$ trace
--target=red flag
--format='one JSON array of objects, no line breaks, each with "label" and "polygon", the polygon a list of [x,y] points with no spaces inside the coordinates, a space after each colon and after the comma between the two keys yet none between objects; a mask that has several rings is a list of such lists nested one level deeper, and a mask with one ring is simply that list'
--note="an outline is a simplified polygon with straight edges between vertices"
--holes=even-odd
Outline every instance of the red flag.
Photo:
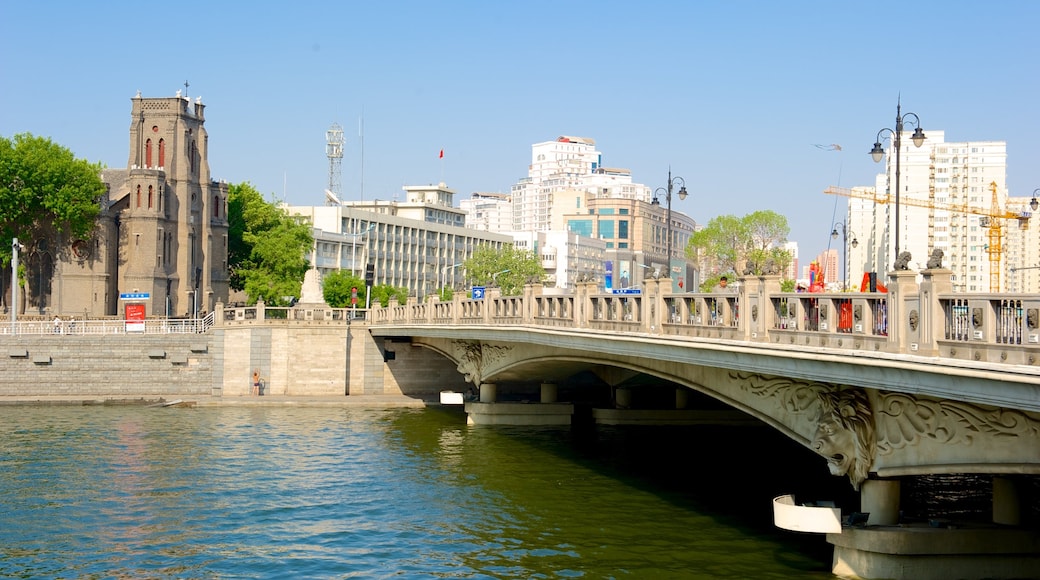
[{"label": "red flag", "polygon": [[444,156],[444,151],[445,150],[441,149],[439,154],[439,158],[443,158]]}]

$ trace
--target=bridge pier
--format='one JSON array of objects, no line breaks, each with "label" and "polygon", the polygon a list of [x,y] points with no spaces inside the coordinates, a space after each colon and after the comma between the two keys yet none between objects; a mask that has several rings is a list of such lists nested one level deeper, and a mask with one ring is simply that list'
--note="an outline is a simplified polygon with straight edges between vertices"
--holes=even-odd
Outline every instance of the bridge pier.
[{"label": "bridge pier", "polygon": [[541,383],[541,402],[537,404],[497,402],[497,383],[480,383],[479,394],[479,402],[466,403],[467,425],[537,425],[541,426],[570,425],[574,409],[573,404],[556,402],[557,396],[557,385],[553,383]]},{"label": "bridge pier", "polygon": [[895,525],[899,522],[900,502],[900,482],[896,480],[866,480],[861,485],[860,493],[861,511],[870,515],[866,525]]},{"label": "bridge pier", "polygon": [[1031,578],[1040,570],[1040,531],[1019,527],[1023,514],[1016,482],[1010,478],[997,476],[992,479],[992,523],[960,523],[937,519],[916,523],[900,522],[900,479],[868,479],[861,484],[860,499],[862,513],[870,513],[865,525],[845,525],[840,533],[827,533],[827,541],[834,546],[832,572],[836,575],[863,578],[913,578],[917,580],[937,580],[949,578]]},{"label": "bridge pier", "polygon": [[557,403],[558,389],[556,384],[547,382],[540,385],[540,403]]},{"label": "bridge pier", "polygon": [[834,546],[832,573],[838,576],[864,578],[912,578],[916,580],[945,580],[951,578],[1035,578],[1040,565],[1040,557],[1036,552],[1040,537],[1037,531],[983,526],[968,528],[935,528],[925,524],[918,525],[846,527],[839,533],[827,533],[827,541]]}]

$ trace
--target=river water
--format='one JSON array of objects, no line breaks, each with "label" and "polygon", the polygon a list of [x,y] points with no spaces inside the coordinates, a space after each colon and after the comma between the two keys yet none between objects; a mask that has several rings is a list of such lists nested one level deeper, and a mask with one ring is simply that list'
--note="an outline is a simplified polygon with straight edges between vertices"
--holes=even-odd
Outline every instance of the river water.
[{"label": "river water", "polygon": [[[768,434],[696,429],[602,428],[587,432],[552,428],[466,427],[463,413],[443,408],[386,410],[281,407],[172,409],[167,407],[0,407],[0,577],[47,578],[830,578],[830,548],[822,537],[781,531],[771,527],[771,498],[801,485],[790,476],[801,469],[825,475],[824,462]],[[803,464],[777,457],[801,457]]]}]

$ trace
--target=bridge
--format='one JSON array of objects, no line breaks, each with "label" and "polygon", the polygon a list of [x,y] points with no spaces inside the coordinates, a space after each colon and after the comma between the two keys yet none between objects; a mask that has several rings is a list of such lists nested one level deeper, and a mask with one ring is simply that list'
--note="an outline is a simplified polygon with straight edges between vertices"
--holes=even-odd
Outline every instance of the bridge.
[{"label": "bridge", "polygon": [[[32,396],[46,390],[88,396],[249,397],[254,373],[262,374],[269,393],[292,397],[397,394],[430,398],[443,390],[464,394],[468,421],[475,424],[569,424],[576,420],[610,424],[753,424],[772,428],[821,456],[821,466],[859,491],[862,525],[801,527],[834,515],[826,506],[801,506],[790,497],[774,507],[791,529],[825,531],[834,548],[834,573],[872,578],[1031,578],[1040,567],[1038,476],[1040,471],[1040,295],[954,293],[948,270],[890,271],[886,293],[782,293],[778,276],[745,276],[734,293],[670,293],[670,279],[646,280],[638,293],[613,294],[586,282],[566,294],[531,284],[518,296],[499,297],[493,289],[483,299],[426,300],[364,311],[303,304],[293,308],[223,307],[196,321],[147,320],[131,334],[127,321],[80,320],[55,332],[50,320],[24,321],[0,332],[0,395]],[[993,513],[986,526],[908,525],[900,519],[900,487],[909,477],[970,474],[985,481]]]},{"label": "bridge", "polygon": [[[574,293],[556,294],[528,285],[522,296],[405,304],[371,311],[369,334],[382,341],[392,367],[403,344],[433,351],[452,361],[479,396],[465,405],[470,424],[570,424],[576,408],[591,401],[593,419],[602,423],[694,423],[753,419],[765,423],[824,457],[831,474],[846,477],[859,494],[867,528],[848,528],[827,534],[835,549],[834,573],[871,577],[1015,577],[1040,568],[1040,540],[1028,521],[1029,499],[1022,494],[1025,482],[1040,474],[1040,348],[1037,325],[1040,296],[952,293],[949,270],[923,270],[920,284],[914,271],[891,272],[887,293],[783,293],[777,276],[745,277],[737,294],[670,293],[671,280],[648,280],[639,294],[607,294],[592,284],[580,284]],[[930,474],[984,474],[990,478],[994,529],[945,531],[945,535],[909,535],[900,517],[900,478]],[[704,398],[723,403],[726,410],[700,402]]]}]

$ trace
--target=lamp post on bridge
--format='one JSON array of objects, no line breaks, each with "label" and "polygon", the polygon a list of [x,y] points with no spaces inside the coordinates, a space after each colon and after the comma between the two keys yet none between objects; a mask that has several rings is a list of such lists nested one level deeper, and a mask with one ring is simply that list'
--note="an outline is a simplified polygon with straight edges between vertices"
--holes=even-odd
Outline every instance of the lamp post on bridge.
[{"label": "lamp post on bridge", "polygon": [[455,269],[465,264],[460,262],[449,266],[449,265],[444,266],[441,270],[440,289],[443,289],[448,278],[447,274],[449,270],[452,272],[452,290],[454,290],[454,273]]},{"label": "lamp post on bridge", "polygon": [[[835,223],[832,230],[831,235],[832,239],[837,239],[838,235],[838,229],[840,226],[843,243],[843,291],[847,291],[849,287],[848,258],[848,249],[850,244],[855,249],[858,245],[858,240],[855,233],[847,229],[847,223],[843,221]],[[847,241],[850,234],[852,238],[851,242]]]},{"label": "lamp post on bridge", "polygon": [[666,233],[667,237],[666,250],[666,267],[669,277],[671,276],[672,242],[673,234],[671,210],[672,192],[676,181],[679,185],[678,196],[680,200],[684,200],[688,195],[684,179],[678,176],[673,177],[669,167],[668,175],[667,186],[657,188],[654,192],[652,203],[654,205],[661,205],[658,196],[658,192],[664,192],[667,206],[666,218],[667,224]]},{"label": "lamp post on bridge", "polygon": [[883,128],[878,132],[875,143],[870,153],[875,163],[880,162],[884,155],[884,151],[881,146],[882,136],[886,131],[890,134],[895,152],[895,234],[894,238],[895,246],[893,264],[898,258],[900,250],[900,183],[901,171],[900,167],[901,159],[900,151],[902,134],[905,120],[909,117],[913,117],[911,122],[916,128],[911,138],[916,148],[920,147],[926,138],[921,127],[919,118],[915,113],[909,112],[905,114],[901,114],[901,104],[897,99],[897,112],[895,129]]}]

